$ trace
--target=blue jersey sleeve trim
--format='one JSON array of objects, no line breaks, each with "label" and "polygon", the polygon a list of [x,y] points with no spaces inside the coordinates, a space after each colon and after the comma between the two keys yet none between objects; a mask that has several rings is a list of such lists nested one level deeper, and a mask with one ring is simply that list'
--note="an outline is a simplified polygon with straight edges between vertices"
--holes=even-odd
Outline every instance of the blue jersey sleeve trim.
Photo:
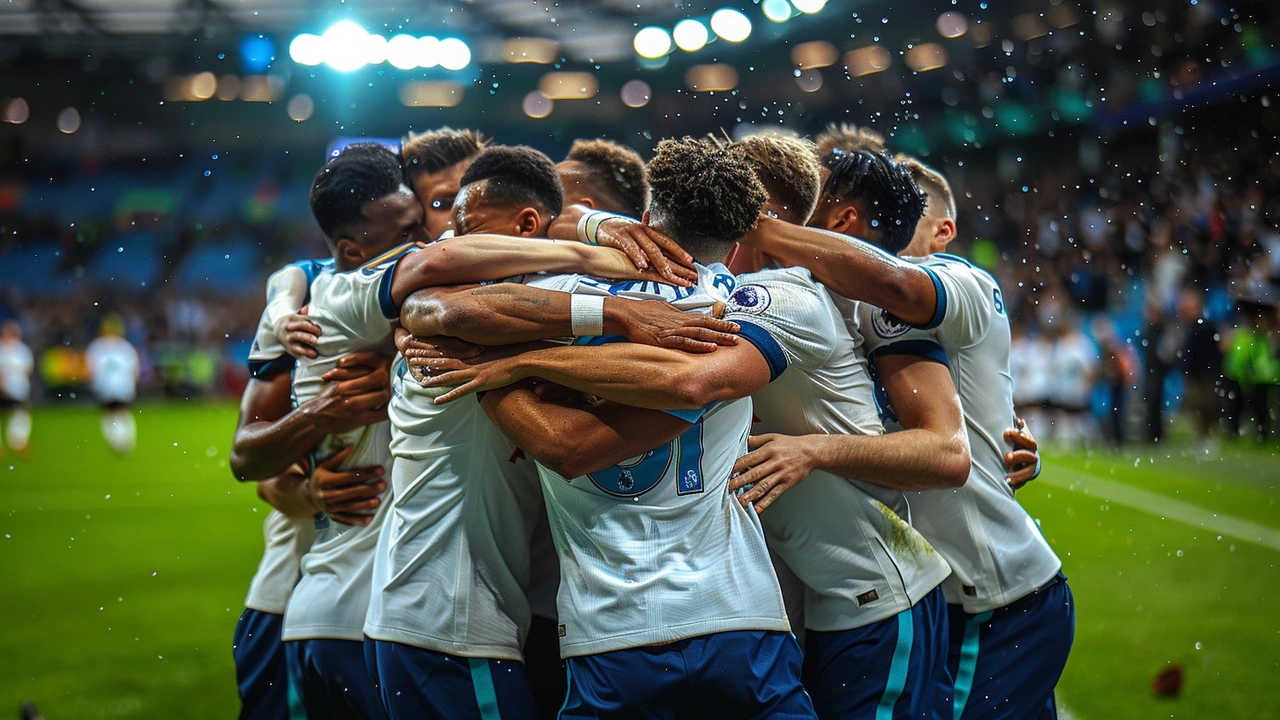
[{"label": "blue jersey sleeve trim", "polygon": [[293,370],[296,362],[295,358],[287,354],[270,360],[248,360],[248,366],[252,379],[264,380],[271,378],[283,372],[289,372]]},{"label": "blue jersey sleeve trim", "polygon": [[404,255],[403,254],[384,270],[383,274],[379,281],[378,294],[379,304],[384,317],[388,319],[394,319],[399,317],[400,311],[399,305],[395,303],[392,294],[393,278]]},{"label": "blue jersey sleeve trim", "polygon": [[873,360],[878,357],[900,355],[910,355],[937,362],[949,367],[947,356],[943,348],[936,343],[928,340],[905,340],[880,347],[873,351],[870,356]]},{"label": "blue jersey sleeve trim", "polygon": [[666,413],[690,423],[696,423],[719,404],[717,401],[700,408],[687,410],[665,410]]},{"label": "blue jersey sleeve trim", "polygon": [[787,368],[788,362],[785,353],[774,337],[766,330],[758,325],[735,317],[734,321],[738,323],[740,327],[739,335],[753,344],[763,355],[770,369],[770,381],[776,380]]},{"label": "blue jersey sleeve trim", "polygon": [[925,329],[933,329],[939,326],[945,317],[947,308],[947,295],[944,287],[935,271],[926,266],[920,266],[929,276],[935,288],[936,302],[935,310],[933,315],[927,324],[918,327]]}]

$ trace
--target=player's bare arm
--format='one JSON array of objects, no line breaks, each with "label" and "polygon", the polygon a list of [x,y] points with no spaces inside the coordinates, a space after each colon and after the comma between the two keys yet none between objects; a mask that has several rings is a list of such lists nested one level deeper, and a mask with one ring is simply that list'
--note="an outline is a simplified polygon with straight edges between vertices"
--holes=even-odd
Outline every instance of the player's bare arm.
[{"label": "player's bare arm", "polygon": [[330,434],[344,432],[386,419],[386,405],[390,398],[389,379],[389,360],[374,353],[359,353],[342,358],[338,367],[324,375],[327,385],[320,395],[295,409],[291,407],[291,376],[287,373],[280,373],[268,380],[251,380],[242,398],[241,409],[230,457],[231,470],[239,480],[263,480],[281,472]]},{"label": "player's bare arm", "polygon": [[471,235],[438,242],[404,256],[395,269],[391,287],[391,299],[398,307],[415,291],[428,287],[477,283],[536,272],[577,273],[613,279],[659,279],[654,273],[639,269],[619,250],[573,243],[489,235]]},{"label": "player's bare arm", "polygon": [[630,258],[637,268],[646,269],[652,267],[666,282],[674,282],[680,278],[692,281],[697,277],[693,267],[693,258],[669,237],[636,219],[615,215],[594,226],[594,237],[583,237],[580,224],[585,216],[599,212],[585,205],[574,204],[566,206],[547,228],[548,237],[560,240],[583,240],[622,251]]},{"label": "player's bare arm", "polygon": [[[473,392],[504,386],[525,378],[536,377],[619,403],[654,410],[674,410],[697,409],[717,401],[727,401],[747,396],[765,386],[771,380],[768,363],[758,349],[750,343],[739,343],[708,354],[695,354],[632,343],[617,343],[601,346],[572,346],[547,348],[489,362],[462,366],[441,359],[433,363],[443,370],[426,384],[431,387],[457,387],[437,399],[436,403],[445,403]],[[458,368],[444,373],[445,366]]]},{"label": "player's bare arm", "polygon": [[802,482],[815,469],[846,477],[851,477],[898,490],[927,490],[962,486],[969,476],[971,459],[962,410],[947,367],[939,363],[903,354],[878,359],[877,364],[885,389],[905,430],[877,436],[834,435],[791,436],[770,434],[753,437],[748,441],[751,452],[738,460],[731,489],[752,486],[738,497],[742,503],[754,502],[757,511],[763,511],[787,490]]},{"label": "player's bare arm", "polygon": [[937,291],[929,274],[914,264],[900,260],[864,241],[834,232],[795,225],[763,215],[752,231],[740,241],[743,245],[757,249],[785,265],[804,267],[831,291],[848,298],[866,302],[882,308],[910,324],[925,325],[933,318],[937,304]]},{"label": "player's bare arm", "polygon": [[495,426],[541,464],[566,478],[572,478],[599,471],[671,441],[690,428],[692,424],[667,413],[606,402],[589,406],[548,402],[540,399],[528,383],[521,383],[486,394],[480,403]]},{"label": "player's bare arm", "polygon": [[[500,283],[486,286],[428,288],[411,295],[401,309],[401,324],[418,337],[451,336],[482,345],[497,345],[572,336],[572,296],[568,293],[527,286],[516,283]],[[736,344],[738,325],[707,314],[682,312],[661,300],[634,300],[605,296],[603,332],[607,335],[621,335],[633,342],[698,352],[710,352],[718,346]]]}]

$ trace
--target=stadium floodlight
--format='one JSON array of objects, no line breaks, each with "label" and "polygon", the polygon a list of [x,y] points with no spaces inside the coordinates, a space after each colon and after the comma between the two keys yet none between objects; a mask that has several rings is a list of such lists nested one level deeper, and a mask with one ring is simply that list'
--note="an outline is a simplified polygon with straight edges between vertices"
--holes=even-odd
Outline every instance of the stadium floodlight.
[{"label": "stadium floodlight", "polygon": [[722,8],[713,14],[710,21],[711,29],[721,38],[729,42],[738,43],[747,39],[752,31],[751,21],[740,11],[730,8]]},{"label": "stadium floodlight", "polygon": [[701,49],[708,43],[709,33],[705,25],[695,19],[684,19],[675,25],[672,34],[676,46],[687,52],[694,52]]},{"label": "stadium floodlight", "polygon": [[775,23],[782,23],[788,21],[792,15],[792,5],[786,0],[764,0],[762,4],[762,9],[765,16],[771,21]]},{"label": "stadium floodlight", "polygon": [[303,33],[294,38],[289,47],[290,58],[296,63],[307,66],[315,66],[321,64],[324,60],[324,46],[321,37],[313,34]]},{"label": "stadium floodlight", "polygon": [[664,28],[653,26],[642,29],[635,34],[633,44],[636,51],[642,58],[655,59],[660,58],[668,54],[672,47],[672,40],[670,35]]},{"label": "stadium floodlight", "polygon": [[387,63],[401,70],[410,70],[419,66],[419,39],[408,34],[400,34],[392,37],[387,46]]},{"label": "stadium floodlight", "polygon": [[367,64],[372,65],[377,65],[388,61],[388,40],[384,36],[377,34],[369,34],[365,44],[365,59]]},{"label": "stadium floodlight", "polygon": [[368,33],[360,26],[351,20],[342,20],[330,27],[321,37],[325,64],[340,72],[352,72],[366,66],[366,48]]},{"label": "stadium floodlight", "polygon": [[433,36],[425,36],[417,39],[416,50],[416,63],[418,67],[425,68],[431,68],[440,65],[440,49],[441,41],[437,38]]},{"label": "stadium floodlight", "polygon": [[796,9],[805,14],[814,14],[819,12],[825,7],[827,0],[790,0]]},{"label": "stadium floodlight", "polygon": [[462,40],[455,38],[444,38],[439,41],[438,54],[439,65],[447,70],[456,71],[461,70],[469,64],[472,56],[469,47]]}]

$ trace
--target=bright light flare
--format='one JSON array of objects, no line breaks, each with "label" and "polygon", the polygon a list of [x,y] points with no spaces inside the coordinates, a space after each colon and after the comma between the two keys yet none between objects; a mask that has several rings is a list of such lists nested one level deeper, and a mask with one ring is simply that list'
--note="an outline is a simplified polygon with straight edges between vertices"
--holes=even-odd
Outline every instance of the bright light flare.
[{"label": "bright light flare", "polygon": [[712,30],[724,40],[735,43],[741,42],[747,39],[751,33],[752,27],[750,20],[740,11],[730,8],[722,8],[713,14],[710,21]]}]

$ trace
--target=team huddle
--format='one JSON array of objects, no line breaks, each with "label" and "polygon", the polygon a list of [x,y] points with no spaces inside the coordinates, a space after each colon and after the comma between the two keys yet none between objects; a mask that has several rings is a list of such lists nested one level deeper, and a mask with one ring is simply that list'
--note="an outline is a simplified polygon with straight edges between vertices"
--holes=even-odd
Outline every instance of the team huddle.
[{"label": "team huddle", "polygon": [[946,178],[912,158],[890,156],[865,135],[834,127],[814,142],[780,136],[663,140],[647,166],[633,151],[606,141],[578,141],[559,166],[536,149],[490,145],[476,132],[445,129],[406,138],[398,153],[378,143],[348,145],[317,172],[309,201],[333,257],[293,263],[270,277],[230,461],[274,508],[264,527],[266,548],[235,633],[235,655],[243,718],[1011,718],[1056,718],[1053,692],[1073,642],[1075,608],[1059,560],[1013,493],[1040,471],[1034,439],[1014,416],[1009,327],[999,286],[987,272],[943,251],[956,234],[954,197]]}]

